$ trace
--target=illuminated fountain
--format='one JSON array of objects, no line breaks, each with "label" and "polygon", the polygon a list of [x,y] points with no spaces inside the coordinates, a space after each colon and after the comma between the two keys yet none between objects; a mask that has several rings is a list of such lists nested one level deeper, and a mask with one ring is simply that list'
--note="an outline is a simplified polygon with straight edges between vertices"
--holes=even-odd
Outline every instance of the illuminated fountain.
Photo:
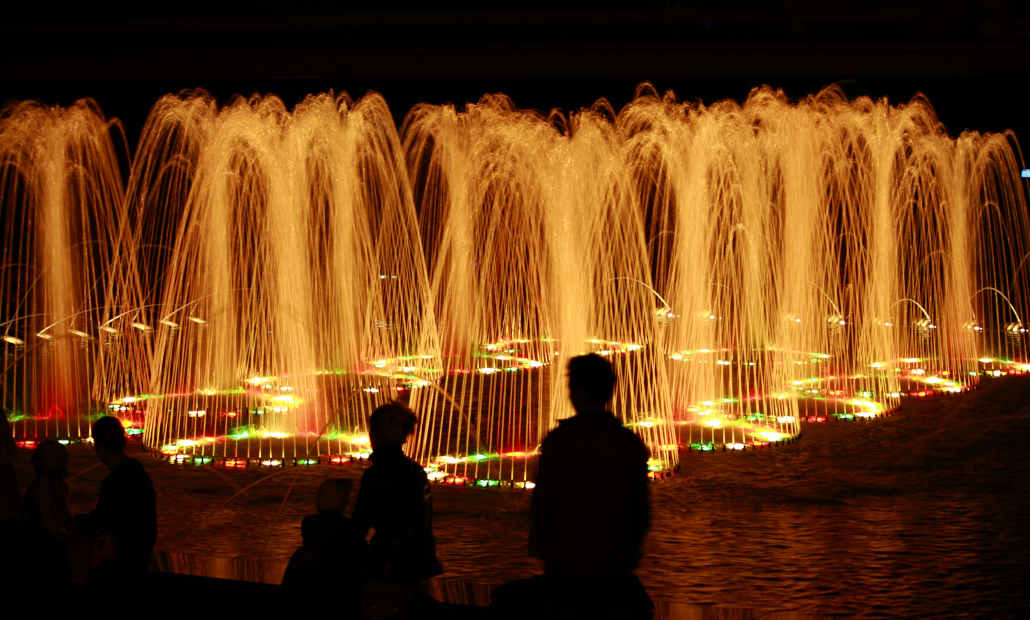
[{"label": "illuminated fountain", "polygon": [[108,395],[129,386],[118,386],[118,361],[142,351],[143,343],[131,335],[117,340],[97,329],[113,314],[121,311],[110,292],[115,285],[132,297],[131,284],[112,272],[123,232],[122,184],[112,136],[122,136],[118,125],[107,122],[93,104],[82,101],[67,109],[51,108],[28,102],[7,107],[0,115],[0,198],[4,224],[0,246],[0,343],[3,348],[3,383],[0,387],[0,406],[7,410],[18,436],[75,438],[89,432],[89,416],[103,410]]},{"label": "illuminated fountain", "polygon": [[[276,97],[241,100],[219,110],[208,97],[165,97],[155,107],[144,130],[127,195],[136,221],[136,264],[126,268],[142,273],[155,310],[154,352],[148,369],[145,440],[174,453],[186,447],[206,455],[240,457],[302,457],[368,450],[360,435],[370,409],[426,376],[439,361],[418,234],[396,132],[384,100],[372,95],[355,104],[345,97],[311,97],[290,113]],[[396,362],[376,365],[374,360],[406,358],[403,374]]]},{"label": "illuminated fountain", "polygon": [[221,109],[203,93],[164,97],[148,118],[123,191],[109,124],[89,104],[58,111],[27,103],[6,110],[0,126],[5,220],[3,268],[4,406],[20,415],[22,436],[76,435],[99,401],[144,431],[145,441],[175,459],[232,464],[337,461],[368,454],[365,418],[374,406],[401,395],[422,419],[409,448],[437,480],[525,482],[539,441],[568,414],[565,369],[569,356],[593,350],[611,359],[620,377],[612,411],[648,442],[655,472],[675,469],[680,446],[744,448],[796,437],[804,420],[877,416],[897,406],[902,395],[962,391],[988,372],[1028,371],[1024,317],[1030,309],[1030,226],[1014,138],[1005,134],[948,136],[921,98],[902,106],[845,97],[832,88],[794,104],[770,88],[756,89],[744,103],[688,104],[643,85],[632,103],[617,113],[604,101],[570,116],[519,111],[503,95],[465,107],[419,105],[408,114],[399,134],[382,97],[311,96],[291,112],[275,96],[239,99]]},{"label": "illuminated fountain", "polygon": [[[700,442],[740,444],[756,420],[777,421],[784,433],[796,432],[798,417],[826,419],[826,412],[844,417],[877,415],[897,405],[901,393],[916,384],[954,392],[977,382],[981,323],[1000,324],[1000,313],[975,302],[976,284],[1013,271],[1013,245],[1025,251],[1029,226],[1022,191],[1014,172],[1019,168],[1007,136],[967,133],[955,140],[944,134],[930,106],[920,98],[900,108],[864,99],[849,101],[833,88],[793,105],[771,89],[756,89],[743,105],[726,101],[707,107],[660,97],[646,85],[617,119],[631,151],[628,161],[644,203],[655,283],[677,316],[666,329],[666,347],[675,361],[672,377],[677,416],[695,425]],[[1006,212],[1005,225],[984,226],[985,211]],[[1008,258],[985,264],[1004,245]],[[1026,307],[1025,290],[1018,303]]]},{"label": "illuminated fountain", "polygon": [[403,132],[431,278],[445,371],[440,390],[417,392],[412,405],[430,419],[430,432],[419,435],[418,453],[429,461],[438,455],[480,454],[473,462],[451,462],[448,474],[525,479],[524,454],[533,451],[557,420],[571,415],[565,370],[569,357],[591,351],[608,356],[620,376],[611,410],[641,434],[651,448],[653,469],[669,470],[677,461],[664,359],[657,342],[657,300],[649,280],[642,221],[625,169],[620,138],[605,114],[588,110],[565,120],[516,110],[504,96],[493,96],[459,114],[451,107],[418,106],[408,115]]}]

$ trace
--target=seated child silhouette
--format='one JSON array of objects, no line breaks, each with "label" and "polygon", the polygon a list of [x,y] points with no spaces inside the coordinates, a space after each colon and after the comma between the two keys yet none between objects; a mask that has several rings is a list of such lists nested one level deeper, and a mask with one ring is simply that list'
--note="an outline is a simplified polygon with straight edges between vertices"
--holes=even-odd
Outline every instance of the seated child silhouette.
[{"label": "seated child silhouette", "polygon": [[295,592],[308,592],[322,595],[331,592],[357,597],[365,577],[368,558],[367,546],[362,532],[358,525],[344,514],[353,486],[353,481],[348,479],[330,479],[322,483],[318,490],[316,502],[317,513],[304,518],[301,525],[303,544],[291,557],[282,581],[282,587]]}]

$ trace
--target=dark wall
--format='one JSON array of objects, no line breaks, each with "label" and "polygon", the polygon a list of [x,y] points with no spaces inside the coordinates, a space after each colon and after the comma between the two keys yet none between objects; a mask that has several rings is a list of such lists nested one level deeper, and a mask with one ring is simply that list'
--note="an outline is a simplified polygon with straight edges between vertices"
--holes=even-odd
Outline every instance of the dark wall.
[{"label": "dark wall", "polygon": [[83,96],[95,98],[108,116],[122,119],[133,145],[149,108],[162,93],[201,87],[223,100],[237,93],[272,92],[292,105],[307,94],[332,89],[358,96],[371,89],[384,94],[398,122],[419,101],[465,103],[487,92],[506,92],[520,107],[577,109],[605,96],[617,107],[629,101],[638,82],[651,81],[661,90],[674,89],[681,99],[743,99],[752,87],[768,83],[797,98],[838,82],[850,96],[867,95],[904,102],[920,91],[928,96],[950,132],[1015,130],[1019,136],[1030,135],[1022,94],[1028,75],[1026,3],[998,1],[983,7],[936,5],[932,10],[864,4],[862,9],[829,11],[820,3],[795,2],[779,7],[766,3],[663,2],[642,7],[575,11],[535,9],[433,12],[422,10],[341,12],[328,2],[301,2],[294,15],[281,14],[282,4],[256,2],[245,14],[160,16],[102,13],[12,18],[0,28],[0,101],[30,98],[63,105]]}]

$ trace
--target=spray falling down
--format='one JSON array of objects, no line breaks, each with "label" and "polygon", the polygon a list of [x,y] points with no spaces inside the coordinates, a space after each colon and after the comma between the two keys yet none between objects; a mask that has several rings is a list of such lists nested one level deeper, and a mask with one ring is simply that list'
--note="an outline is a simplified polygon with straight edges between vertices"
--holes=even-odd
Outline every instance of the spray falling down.
[{"label": "spray falling down", "polygon": [[648,442],[655,472],[675,469],[680,446],[742,448],[796,436],[802,420],[879,415],[895,407],[903,394],[963,390],[986,372],[1028,371],[1023,316],[1029,310],[1030,228],[1014,135],[966,133],[951,139],[923,98],[900,106],[867,99],[848,100],[832,88],[793,104],[768,87],[755,90],[744,103],[690,104],[643,84],[630,104],[617,113],[605,100],[571,115],[525,112],[498,94],[466,107],[418,105],[398,131],[382,97],[311,96],[291,111],[275,96],[239,98],[222,108],[202,92],[163,97],[151,111],[123,184],[119,169],[120,128],[87,102],[63,110],[23,102],[0,115],[0,193],[6,225],[0,268],[4,377],[2,398],[20,437],[82,437],[96,414],[111,411],[173,459],[218,458],[228,463],[340,460],[368,455],[365,419],[375,405],[403,396],[421,417],[410,449],[435,479],[526,482],[537,445],[558,420],[571,415],[564,372],[569,357],[591,351],[609,357],[620,377],[611,410]]}]

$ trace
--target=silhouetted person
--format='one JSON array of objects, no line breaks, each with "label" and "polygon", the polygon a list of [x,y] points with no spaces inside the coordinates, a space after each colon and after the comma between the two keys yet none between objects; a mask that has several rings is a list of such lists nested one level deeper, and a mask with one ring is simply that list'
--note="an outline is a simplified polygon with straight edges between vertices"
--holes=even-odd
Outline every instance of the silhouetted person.
[{"label": "silhouetted person", "polygon": [[418,418],[407,407],[399,403],[390,403],[376,409],[369,418],[369,435],[372,447],[371,465],[363,474],[354,513],[355,518],[367,533],[369,527],[375,530],[370,543],[370,577],[378,581],[402,584],[417,584],[441,573],[442,568],[436,556],[435,541],[432,530],[432,505],[429,481],[422,467],[404,455],[401,447],[414,430]]},{"label": "silhouetted person", "polygon": [[[616,377],[610,362],[595,354],[573,357],[568,368],[570,398],[577,415],[561,421],[546,437],[541,445],[535,486],[531,500],[530,553],[543,561],[544,579],[501,586],[494,594],[495,604],[509,615],[514,607],[544,617],[601,618],[650,618],[652,611],[651,601],[633,573],[641,556],[642,542],[650,524],[647,471],[648,451],[642,440],[606,409],[614,391]],[[532,610],[526,604],[533,599]]]},{"label": "silhouetted person", "polygon": [[357,522],[344,515],[354,481],[346,479],[325,480],[319,488],[316,501],[317,513],[304,518],[301,525],[303,544],[292,556],[283,577],[282,586],[294,593],[324,596],[328,591],[346,600],[357,601],[365,575],[368,559],[367,545],[364,539],[364,534]]},{"label": "silhouetted person", "polygon": [[125,453],[126,438],[122,424],[114,417],[106,416],[97,420],[92,427],[94,447],[99,460],[110,469],[109,475],[102,481],[97,506],[91,513],[79,516],[75,522],[83,534],[96,537],[109,542],[110,551],[90,573],[90,582],[110,583],[141,579],[148,570],[157,533],[155,492],[150,478],[140,463]]},{"label": "silhouetted person", "polygon": [[[15,549],[19,541],[19,529],[21,517],[21,500],[14,466],[15,452],[12,430],[5,410],[0,408],[0,545],[5,549]],[[14,564],[14,554],[7,554],[0,562],[0,578],[5,583],[10,583],[13,576],[21,572],[20,567]]]},{"label": "silhouetted person", "polygon": [[363,474],[354,513],[362,532],[374,531],[369,547],[368,582],[362,589],[362,617],[418,618],[438,616],[437,602],[426,594],[427,580],[443,571],[436,555],[432,524],[432,507],[430,489],[427,477],[421,466],[404,455],[401,448],[416,426],[417,418],[405,405],[395,402],[377,408],[369,418],[369,434],[372,446],[371,465]]},{"label": "silhouetted person", "polygon": [[14,467],[15,451],[12,429],[5,410],[0,408],[0,522],[6,531],[15,526],[20,518],[20,508],[21,500]]},{"label": "silhouetted person", "polygon": [[30,484],[26,492],[24,506],[24,531],[22,543],[26,551],[27,575],[33,581],[37,580],[49,583],[71,583],[71,564],[69,558],[69,543],[74,527],[68,504],[68,486],[66,480],[67,475],[68,455],[66,448],[55,440],[45,440],[33,452],[31,461],[35,472],[35,478]]}]

